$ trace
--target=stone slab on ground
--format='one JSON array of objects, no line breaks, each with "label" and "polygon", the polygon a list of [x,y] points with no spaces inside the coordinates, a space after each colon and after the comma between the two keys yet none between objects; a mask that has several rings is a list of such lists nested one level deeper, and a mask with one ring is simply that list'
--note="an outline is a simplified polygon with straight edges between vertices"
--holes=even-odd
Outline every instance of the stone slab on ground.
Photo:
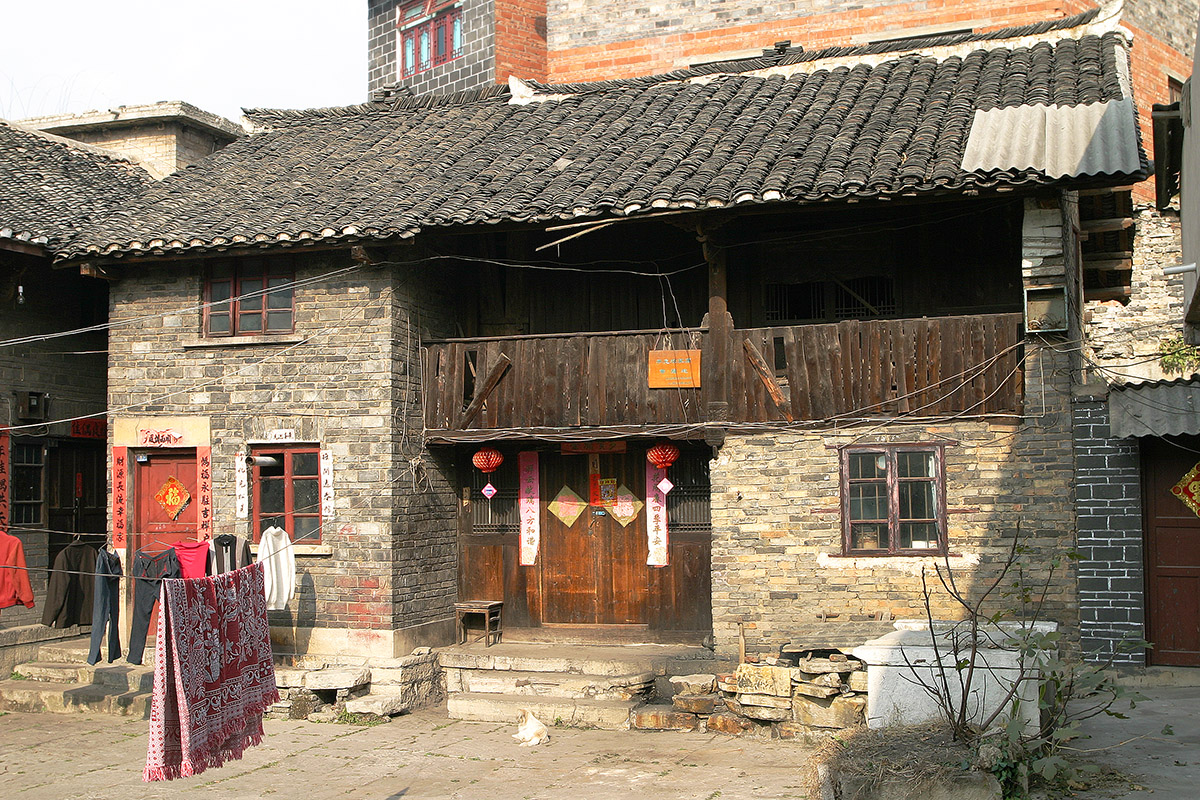
[{"label": "stone slab on ground", "polygon": [[312,691],[322,691],[357,688],[369,684],[371,679],[371,670],[366,667],[352,667],[348,668],[329,668],[308,672],[304,678],[304,687]]},{"label": "stone slab on ground", "polygon": [[516,722],[521,709],[528,709],[547,726],[586,727],[613,730],[628,728],[630,714],[637,705],[638,701],[606,700],[573,700],[566,698],[546,698],[475,693],[456,693],[449,695],[447,707],[449,716],[454,719],[511,723],[515,731]]},{"label": "stone slab on ground", "polygon": [[391,694],[379,694],[371,693],[364,696],[347,700],[344,705],[345,712],[353,714],[372,714],[378,716],[392,716],[403,713],[407,709],[403,700],[399,695]]},{"label": "stone slab on ground", "polygon": [[696,714],[682,712],[666,706],[645,706],[633,712],[631,719],[631,727],[640,730],[664,730],[687,731],[696,730],[700,725],[700,721]]},{"label": "stone slab on ground", "polygon": [[[671,699],[675,709],[686,713],[707,715],[712,713],[716,709],[719,697],[713,694],[707,695],[676,695]],[[725,708],[723,700],[720,705],[721,709]]]},{"label": "stone slab on ground", "polygon": [[669,680],[676,694],[683,695],[703,695],[710,694],[715,691],[716,679],[715,674],[693,674],[689,675],[672,676]]}]

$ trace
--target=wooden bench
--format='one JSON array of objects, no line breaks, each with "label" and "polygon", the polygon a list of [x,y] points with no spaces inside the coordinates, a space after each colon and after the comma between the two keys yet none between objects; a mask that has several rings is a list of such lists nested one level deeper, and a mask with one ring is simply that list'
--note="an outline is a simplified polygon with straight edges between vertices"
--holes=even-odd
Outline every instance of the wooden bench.
[{"label": "wooden bench", "polygon": [[500,642],[502,634],[502,601],[476,600],[455,603],[456,624],[459,635],[458,640],[460,644],[467,642],[466,616],[474,614],[482,615],[484,619],[484,625],[482,638],[489,648],[494,641]]}]

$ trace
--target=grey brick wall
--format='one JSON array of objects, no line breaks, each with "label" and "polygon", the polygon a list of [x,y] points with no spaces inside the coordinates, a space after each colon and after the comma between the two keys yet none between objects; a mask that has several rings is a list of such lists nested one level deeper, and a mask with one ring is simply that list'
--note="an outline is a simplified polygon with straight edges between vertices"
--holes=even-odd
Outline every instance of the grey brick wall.
[{"label": "grey brick wall", "polygon": [[495,81],[495,20],[493,0],[465,0],[463,7],[463,54],[453,61],[401,81],[399,73],[396,28],[396,7],[401,4],[400,0],[368,0],[368,93],[383,87],[398,84],[408,87],[415,93],[450,93],[474,89],[489,85]]},{"label": "grey brick wall", "polygon": [[1072,405],[1076,472],[1076,506],[1078,525],[1080,629],[1082,650],[1093,660],[1114,659],[1115,663],[1145,665],[1145,651],[1121,645],[1124,641],[1144,638],[1144,573],[1139,451],[1137,439],[1113,439],[1110,434],[1107,404],[1103,399],[1076,398]]},{"label": "grey brick wall", "polygon": [[1124,17],[1140,28],[1191,59],[1196,40],[1198,13],[1200,13],[1200,4],[1195,0],[1126,0]]}]

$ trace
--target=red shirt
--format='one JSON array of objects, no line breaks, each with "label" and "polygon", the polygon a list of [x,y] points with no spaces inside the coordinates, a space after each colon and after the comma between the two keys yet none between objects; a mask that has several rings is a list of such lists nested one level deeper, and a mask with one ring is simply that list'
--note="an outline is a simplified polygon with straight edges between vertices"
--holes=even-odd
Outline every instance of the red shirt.
[{"label": "red shirt", "polygon": [[206,540],[197,542],[178,542],[173,545],[180,565],[181,577],[186,579],[206,577],[207,571],[208,556],[210,549],[210,543]]},{"label": "red shirt", "polygon": [[34,597],[27,571],[22,542],[18,538],[4,532],[0,532],[0,609],[22,604],[29,608],[34,608]]}]

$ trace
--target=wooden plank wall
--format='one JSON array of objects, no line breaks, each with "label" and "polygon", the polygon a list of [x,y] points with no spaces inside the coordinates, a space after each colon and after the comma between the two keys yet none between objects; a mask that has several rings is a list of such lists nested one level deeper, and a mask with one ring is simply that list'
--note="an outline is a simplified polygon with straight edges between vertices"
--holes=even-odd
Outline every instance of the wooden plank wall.
[{"label": "wooden plank wall", "polygon": [[[877,320],[733,330],[729,420],[736,422],[782,420],[758,374],[747,361],[743,341],[749,341],[773,368],[796,420],[907,415],[1021,413],[1023,394],[1023,317],[1020,313],[894,320]],[[425,362],[426,418],[429,429],[450,430],[502,352],[513,364],[469,427],[479,429],[546,427],[587,427],[702,422],[712,363],[702,359],[703,389],[649,389],[647,385],[648,353],[661,340],[657,334],[617,334],[460,341],[430,344]],[[712,348],[703,347],[705,360]]]}]

